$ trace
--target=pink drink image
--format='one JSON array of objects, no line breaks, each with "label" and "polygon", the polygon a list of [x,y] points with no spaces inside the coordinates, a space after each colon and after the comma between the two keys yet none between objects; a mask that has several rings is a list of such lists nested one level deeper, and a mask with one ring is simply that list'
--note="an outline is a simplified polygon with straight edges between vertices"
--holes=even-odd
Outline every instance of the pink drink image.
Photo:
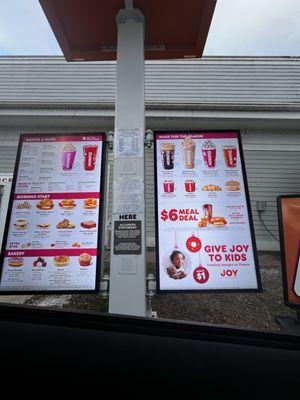
[{"label": "pink drink image", "polygon": [[174,192],[174,182],[171,180],[165,180],[163,183],[163,188],[165,193],[170,193]]},{"label": "pink drink image", "polygon": [[207,140],[203,143],[202,148],[202,154],[205,165],[209,168],[214,168],[216,164],[216,148],[214,144],[211,140]]},{"label": "pink drink image", "polygon": [[75,148],[71,143],[68,143],[64,145],[62,149],[62,169],[65,170],[71,170],[73,166],[75,158],[76,153],[76,149]]},{"label": "pink drink image", "polygon": [[95,169],[97,153],[98,145],[86,145],[84,146],[83,147],[83,156],[84,168],[85,170],[90,171]]},{"label": "pink drink image", "polygon": [[185,183],[185,191],[189,193],[195,192],[195,181],[191,180],[186,180]]}]

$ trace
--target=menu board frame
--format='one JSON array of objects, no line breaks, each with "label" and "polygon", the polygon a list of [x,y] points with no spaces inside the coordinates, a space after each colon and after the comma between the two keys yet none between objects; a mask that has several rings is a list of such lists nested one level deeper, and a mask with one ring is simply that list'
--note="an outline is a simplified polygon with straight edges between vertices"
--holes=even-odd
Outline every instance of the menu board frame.
[{"label": "menu board frame", "polygon": [[[181,130],[179,129],[173,130],[167,129],[169,130],[154,130],[154,164],[155,182],[154,186],[155,192],[155,229],[156,251],[156,272],[157,292],[158,294],[169,293],[214,293],[247,292],[255,292],[257,293],[262,292],[262,286],[259,267],[258,255],[255,237],[254,226],[251,207],[245,164],[240,131],[235,129],[227,130],[189,130],[185,129]],[[177,135],[182,134],[188,135],[201,134],[225,134],[228,133],[233,133],[237,135],[238,146],[240,157],[242,174],[248,215],[250,235],[253,254],[254,264],[257,283],[257,288],[244,288],[204,289],[199,288],[197,289],[161,289],[160,272],[159,229],[158,191],[158,171],[157,167],[160,160],[157,160],[157,139],[158,135],[171,134]]]},{"label": "menu board frame", "polygon": [[287,199],[294,199],[299,200],[299,206],[300,204],[300,194],[296,194],[292,195],[282,195],[277,197],[278,221],[279,230],[280,246],[281,263],[282,273],[282,278],[283,292],[285,305],[291,308],[298,310],[300,309],[300,298],[299,299],[299,303],[294,303],[291,299],[293,295],[299,296],[294,293],[294,286],[296,278],[297,268],[298,261],[300,256],[300,241],[298,241],[298,248],[295,252],[296,256],[294,271],[294,276],[291,280],[292,284],[292,289],[290,286],[288,276],[288,270],[286,256],[285,238],[284,221],[284,213],[283,209],[282,200]]},{"label": "menu board frame", "polygon": [[0,257],[0,282],[1,284],[6,249],[9,230],[11,222],[15,191],[18,175],[22,146],[26,137],[59,137],[94,136],[102,136],[101,169],[99,189],[99,193],[101,197],[101,201],[99,201],[98,226],[97,239],[97,252],[101,249],[101,253],[99,257],[97,253],[97,258],[95,273],[95,284],[94,289],[82,289],[77,290],[71,289],[37,290],[0,290],[0,297],[5,295],[40,294],[69,294],[100,293],[100,283],[103,260],[103,253],[102,249],[103,245],[104,222],[105,198],[104,193],[106,178],[106,136],[105,132],[85,131],[87,132],[74,132],[61,132],[24,133],[19,135],[19,140],[14,169],[11,188],[4,231]]}]

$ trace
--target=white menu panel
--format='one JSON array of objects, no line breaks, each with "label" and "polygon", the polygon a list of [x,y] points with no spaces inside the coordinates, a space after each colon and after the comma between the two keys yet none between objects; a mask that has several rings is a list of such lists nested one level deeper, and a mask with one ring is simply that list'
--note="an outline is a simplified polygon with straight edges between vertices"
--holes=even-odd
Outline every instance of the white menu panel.
[{"label": "white menu panel", "polygon": [[93,291],[97,289],[97,276],[100,266],[99,240],[101,235],[101,220],[102,198],[101,187],[103,134],[45,135],[21,135],[16,169],[1,261],[2,268],[0,290],[8,292],[65,291]]},{"label": "white menu panel", "polygon": [[241,150],[237,132],[179,132],[169,133],[157,132],[155,136],[156,148],[156,189],[158,242],[157,257],[159,291],[248,290],[259,290],[258,266],[256,261],[254,236],[249,211],[249,201],[246,194],[244,165],[242,165]]}]

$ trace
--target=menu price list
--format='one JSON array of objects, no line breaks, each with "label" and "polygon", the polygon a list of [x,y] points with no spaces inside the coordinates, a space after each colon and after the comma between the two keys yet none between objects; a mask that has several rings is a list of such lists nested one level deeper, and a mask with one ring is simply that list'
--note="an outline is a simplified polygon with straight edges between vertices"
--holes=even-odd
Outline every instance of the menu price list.
[{"label": "menu price list", "polygon": [[82,290],[95,290],[95,280],[97,263],[100,204],[101,171],[102,165],[102,134],[94,135],[50,136],[31,136],[25,135],[21,137],[21,148],[11,210],[3,263],[0,289],[5,291]]},{"label": "menu price list", "polygon": [[60,250],[44,251],[40,250],[24,251],[7,251],[5,259],[1,290],[13,290],[24,289],[25,285],[27,290],[57,290],[61,288],[68,288],[68,290],[77,290],[79,287],[86,290],[90,289],[94,289],[94,282],[96,270],[96,251],[89,249],[79,249],[75,251],[69,250],[58,251]]},{"label": "menu price list", "polygon": [[70,247],[78,247],[82,246],[95,248],[97,245],[97,240],[100,198],[99,200],[99,193],[66,193],[37,195],[33,194],[27,195],[16,195],[12,205],[12,219],[8,237],[7,248],[12,249],[37,248]]},{"label": "menu price list", "polygon": [[[156,133],[156,171],[158,222],[157,220],[159,243],[159,274],[160,290],[196,290],[257,289],[258,285],[245,186],[238,136],[237,132],[165,133]],[[240,257],[240,249],[243,255]]]}]

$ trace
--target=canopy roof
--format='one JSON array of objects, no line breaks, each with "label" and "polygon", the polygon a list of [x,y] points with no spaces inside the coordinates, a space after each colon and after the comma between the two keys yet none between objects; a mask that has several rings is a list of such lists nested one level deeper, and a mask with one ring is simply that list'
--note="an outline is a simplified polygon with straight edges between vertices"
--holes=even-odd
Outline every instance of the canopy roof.
[{"label": "canopy roof", "polygon": [[[58,42],[67,61],[116,60],[117,35],[116,16],[119,10],[124,7],[123,0],[39,0]],[[163,59],[201,57],[203,52],[215,6],[217,0],[134,0],[134,7],[140,9],[145,17],[145,59]]]}]

